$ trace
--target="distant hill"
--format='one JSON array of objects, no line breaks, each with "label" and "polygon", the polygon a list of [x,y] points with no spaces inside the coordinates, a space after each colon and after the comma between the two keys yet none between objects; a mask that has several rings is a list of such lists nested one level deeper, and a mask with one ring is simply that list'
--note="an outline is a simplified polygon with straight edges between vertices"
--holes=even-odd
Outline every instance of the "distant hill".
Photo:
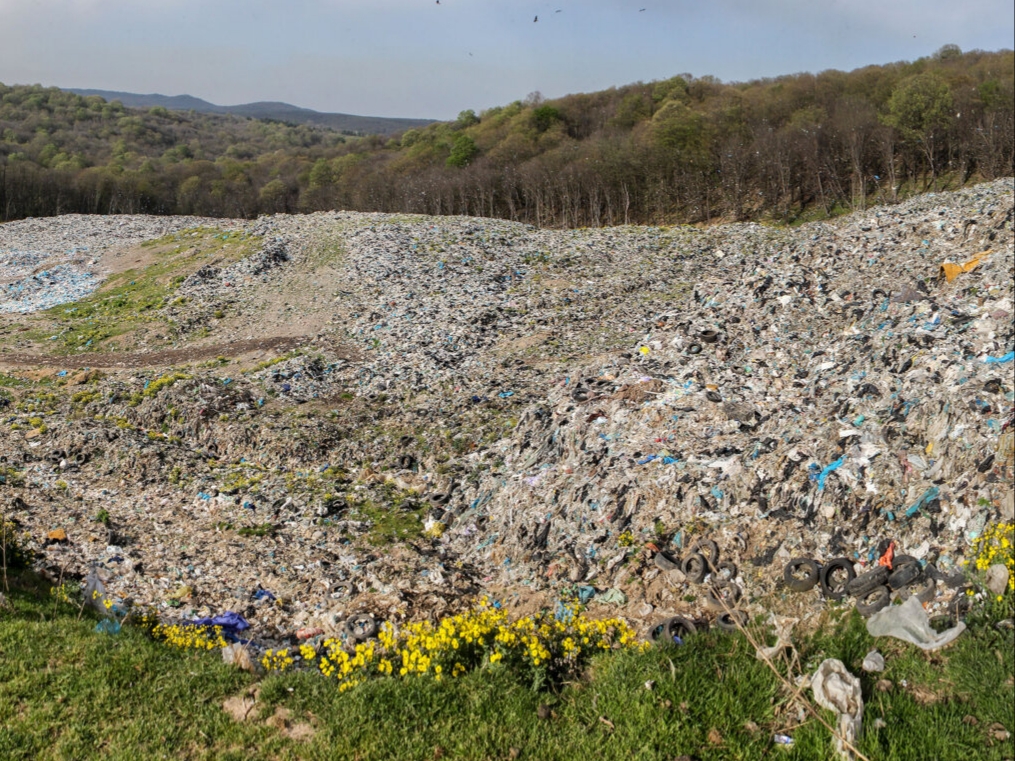
[{"label": "distant hill", "polygon": [[169,96],[158,94],[146,94],[90,89],[64,88],[68,91],[83,96],[99,96],[108,101],[119,100],[125,107],[148,108],[159,106],[176,111],[194,111],[200,113],[231,114],[259,119],[270,119],[301,124],[323,126],[350,133],[388,135],[414,128],[424,127],[436,121],[427,119],[393,118],[362,116],[339,113],[324,113],[279,102],[259,102],[230,106],[220,106],[190,95]]}]

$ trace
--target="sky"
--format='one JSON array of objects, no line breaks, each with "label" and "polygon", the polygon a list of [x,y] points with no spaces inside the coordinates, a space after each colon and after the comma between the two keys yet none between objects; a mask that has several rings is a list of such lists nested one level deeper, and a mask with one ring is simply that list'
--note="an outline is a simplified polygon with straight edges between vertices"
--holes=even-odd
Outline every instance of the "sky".
[{"label": "sky", "polygon": [[537,91],[547,98],[666,78],[683,73],[735,81],[830,69],[843,70],[928,56],[945,44],[988,51],[1015,47],[1015,4],[1010,0],[559,0],[165,0],[0,0],[0,82],[176,95],[189,94],[224,106],[257,101],[282,101],[316,110],[376,116],[450,119],[466,108],[477,111],[519,100]]}]

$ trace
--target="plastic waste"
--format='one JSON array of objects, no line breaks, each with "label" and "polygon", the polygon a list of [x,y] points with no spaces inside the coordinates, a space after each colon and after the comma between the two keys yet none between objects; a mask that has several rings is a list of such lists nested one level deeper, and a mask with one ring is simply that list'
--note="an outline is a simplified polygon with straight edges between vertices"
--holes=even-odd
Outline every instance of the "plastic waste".
[{"label": "plastic waste", "polygon": [[940,269],[941,273],[946,279],[950,283],[956,279],[959,275],[972,271],[978,266],[983,256],[991,252],[987,251],[978,254],[960,265],[956,263],[948,261],[942,263]]},{"label": "plastic waste", "polygon": [[800,619],[771,614],[767,623],[773,627],[777,642],[772,647],[759,647],[756,652],[756,657],[760,660],[771,660],[780,654],[784,649],[793,647],[790,637],[793,628]]},{"label": "plastic waste", "polygon": [[851,759],[855,757],[846,744],[854,745],[861,733],[863,716],[863,701],[860,680],[849,672],[841,661],[834,659],[825,659],[811,678],[811,686],[816,702],[822,707],[838,714],[837,733],[835,737],[835,746],[837,754],[843,759]]},{"label": "plastic waste", "polygon": [[260,671],[257,661],[251,657],[250,651],[248,647],[242,643],[236,642],[222,648],[222,656],[224,664],[233,665],[240,669],[256,675]]},{"label": "plastic waste", "polygon": [[224,638],[232,642],[243,642],[238,638],[239,633],[249,628],[249,624],[242,615],[231,611],[227,611],[217,616],[194,619],[186,622],[185,625],[215,627],[220,627]]},{"label": "plastic waste", "polygon": [[913,644],[926,651],[937,650],[949,644],[965,630],[966,624],[960,621],[955,626],[940,633],[931,628],[928,615],[918,598],[911,596],[901,605],[888,607],[871,616],[867,622],[867,630],[874,637],[891,636]]},{"label": "plastic waste", "polygon": [[882,672],[885,667],[885,661],[883,656],[878,651],[874,650],[866,655],[862,663],[862,669],[866,672]]},{"label": "plastic waste", "polygon": [[110,635],[114,635],[119,634],[121,627],[121,622],[108,618],[98,622],[94,628],[95,633],[102,633]]}]

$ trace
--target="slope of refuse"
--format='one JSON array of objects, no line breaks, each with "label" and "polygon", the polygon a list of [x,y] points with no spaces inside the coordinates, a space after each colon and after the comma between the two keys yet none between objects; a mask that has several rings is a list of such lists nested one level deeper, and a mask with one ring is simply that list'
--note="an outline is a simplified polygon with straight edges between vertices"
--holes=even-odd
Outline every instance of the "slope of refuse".
[{"label": "slope of refuse", "polygon": [[194,347],[276,336],[303,337],[296,351],[234,356],[158,368],[89,369],[87,352],[66,357],[66,367],[39,369],[0,350],[0,483],[7,510],[38,551],[38,565],[55,578],[82,578],[97,567],[110,594],[156,608],[167,621],[231,610],[244,614],[258,640],[270,642],[336,631],[352,612],[396,621],[443,614],[482,590],[537,608],[574,595],[647,628],[668,615],[702,616],[707,598],[674,564],[699,540],[714,540],[748,612],[818,613],[825,603],[818,594],[792,596],[782,584],[784,564],[794,557],[848,557],[860,572],[874,565],[890,544],[940,573],[934,606],[947,603],[954,575],[989,522],[1013,519],[1013,187],[1010,179],[791,229],[742,224],[713,227],[551,231],[498,220],[341,213],[268,217],[234,227],[266,241],[258,253],[230,267],[204,270],[179,285],[181,302],[167,300],[158,313],[181,324],[188,309],[202,317],[174,339]]}]

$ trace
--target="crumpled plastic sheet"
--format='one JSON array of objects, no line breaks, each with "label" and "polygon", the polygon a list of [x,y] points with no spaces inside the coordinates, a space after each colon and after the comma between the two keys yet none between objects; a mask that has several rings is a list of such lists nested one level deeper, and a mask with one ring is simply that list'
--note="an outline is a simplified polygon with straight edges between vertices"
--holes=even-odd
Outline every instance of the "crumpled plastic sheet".
[{"label": "crumpled plastic sheet", "polygon": [[834,659],[826,659],[820,665],[811,679],[811,686],[816,702],[823,708],[838,713],[838,721],[835,745],[838,756],[843,759],[851,759],[855,757],[845,744],[855,745],[862,729],[863,709],[863,701],[860,680],[849,672],[841,661]]},{"label": "crumpled plastic sheet", "polygon": [[238,637],[239,633],[249,628],[249,624],[242,615],[231,611],[227,611],[217,616],[194,619],[184,623],[187,625],[200,626],[221,627],[223,637],[231,642],[244,642]]},{"label": "crumpled plastic sheet", "polygon": [[793,649],[790,637],[793,627],[798,623],[799,619],[771,614],[767,623],[774,629],[777,640],[773,646],[757,648],[756,657],[760,660],[772,660],[787,648]]},{"label": "crumpled plastic sheet", "polygon": [[872,616],[867,620],[867,630],[873,636],[891,636],[913,644],[926,651],[937,650],[949,644],[965,630],[966,624],[960,621],[955,626],[940,633],[936,632],[930,625],[928,615],[918,598],[914,596],[909,598],[901,605],[887,607]]}]

